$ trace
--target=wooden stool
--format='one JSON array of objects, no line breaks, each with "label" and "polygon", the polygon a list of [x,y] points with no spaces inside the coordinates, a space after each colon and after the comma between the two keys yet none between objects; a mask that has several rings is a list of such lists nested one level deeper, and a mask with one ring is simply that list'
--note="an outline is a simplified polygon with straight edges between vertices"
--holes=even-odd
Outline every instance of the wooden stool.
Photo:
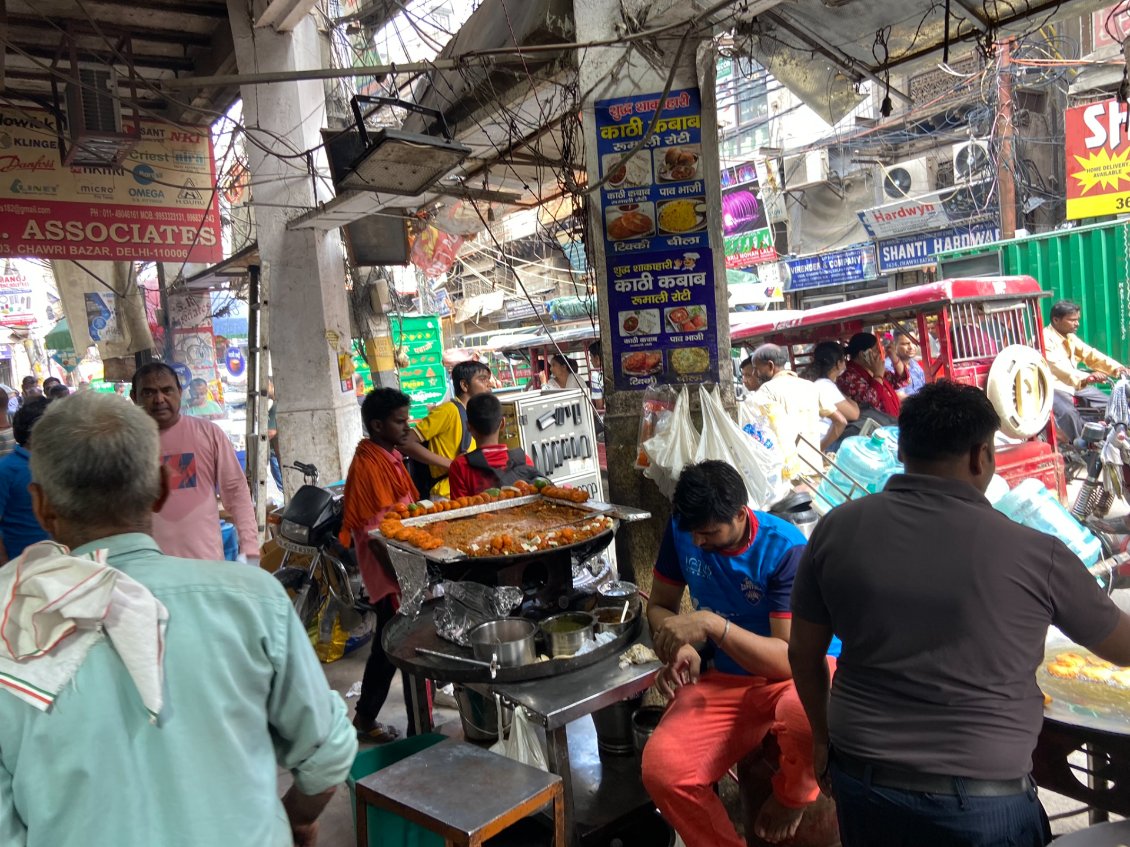
[{"label": "wooden stool", "polygon": [[475,847],[514,823],[553,802],[555,847],[565,847],[564,805],[563,784],[560,777],[462,742],[444,741],[406,758],[356,782],[357,847],[369,847],[366,806],[371,805],[387,810],[443,837],[448,844]]}]

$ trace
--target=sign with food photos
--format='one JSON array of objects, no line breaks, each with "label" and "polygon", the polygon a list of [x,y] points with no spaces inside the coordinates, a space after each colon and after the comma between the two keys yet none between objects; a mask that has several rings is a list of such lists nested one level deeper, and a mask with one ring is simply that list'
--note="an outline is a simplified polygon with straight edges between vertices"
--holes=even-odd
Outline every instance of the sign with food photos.
[{"label": "sign with food photos", "polygon": [[613,371],[616,390],[639,390],[655,383],[700,383],[717,369],[716,319],[712,253],[707,229],[706,195],[701,143],[701,106],[698,88],[672,90],[663,102],[659,93],[597,101],[595,108],[595,126],[602,184],[600,194],[612,330]]}]

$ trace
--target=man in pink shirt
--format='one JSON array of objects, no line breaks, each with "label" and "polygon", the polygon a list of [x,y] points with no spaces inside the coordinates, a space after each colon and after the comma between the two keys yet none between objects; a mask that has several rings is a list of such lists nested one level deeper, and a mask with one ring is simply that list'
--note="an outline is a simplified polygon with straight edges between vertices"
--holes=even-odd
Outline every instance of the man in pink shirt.
[{"label": "man in pink shirt", "polygon": [[240,552],[250,562],[258,563],[259,551],[256,518],[247,483],[235,453],[224,431],[211,421],[181,415],[181,387],[175,371],[166,363],[152,362],[141,367],[133,377],[131,399],[148,413],[158,424],[163,464],[170,476],[170,495],[160,512],[154,515],[153,535],[165,555],[194,559],[223,560],[224,555],[216,493],[233,518],[239,538]]}]

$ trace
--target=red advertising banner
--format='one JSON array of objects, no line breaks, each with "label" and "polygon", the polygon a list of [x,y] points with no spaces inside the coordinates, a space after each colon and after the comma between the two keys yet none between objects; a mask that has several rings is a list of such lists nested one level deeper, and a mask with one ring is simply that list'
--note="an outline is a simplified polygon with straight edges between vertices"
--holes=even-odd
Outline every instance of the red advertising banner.
[{"label": "red advertising banner", "polygon": [[[1092,14],[1092,24],[1095,50],[1122,43],[1124,39],[1130,36],[1130,8],[1123,7],[1123,3],[1117,3]],[[1112,39],[1112,34],[1117,37]]]},{"label": "red advertising banner", "polygon": [[212,263],[223,259],[212,140],[207,127],[186,128],[153,121],[141,122],[142,139],[121,167],[73,168],[62,165],[52,116],[48,112],[21,108],[0,109],[0,256],[112,261],[135,260]]},{"label": "red advertising banner", "polygon": [[1066,218],[1070,220],[1130,212],[1130,125],[1127,121],[1127,105],[1112,99],[1068,109],[1065,114],[1066,156]]}]

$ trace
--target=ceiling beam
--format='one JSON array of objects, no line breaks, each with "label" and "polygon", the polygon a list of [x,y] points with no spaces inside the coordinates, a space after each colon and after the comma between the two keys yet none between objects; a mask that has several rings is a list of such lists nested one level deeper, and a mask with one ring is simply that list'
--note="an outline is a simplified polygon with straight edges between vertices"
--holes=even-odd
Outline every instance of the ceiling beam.
[{"label": "ceiling beam", "polygon": [[318,0],[270,0],[267,7],[255,22],[255,27],[261,27],[272,26],[276,31],[285,32],[293,30],[312,9],[316,4]]},{"label": "ceiling beam", "polygon": [[967,13],[969,22],[978,30],[983,33],[988,32],[988,25],[982,20],[975,7],[974,3],[969,0],[954,0],[955,4]]},{"label": "ceiling beam", "polygon": [[191,2],[178,2],[178,0],[145,0],[144,4],[127,0],[97,0],[97,10],[103,10],[114,8],[122,8],[134,11],[141,10],[152,12],[160,12],[216,19],[227,19],[228,11],[225,3]]},{"label": "ceiling beam", "polygon": [[[134,53],[133,58],[135,66],[176,71],[192,71],[195,66],[193,59],[167,56],[150,56]],[[13,39],[9,39],[6,44],[16,52],[21,52],[36,58],[54,60],[59,52],[58,48],[36,44],[20,43]],[[122,59],[112,53],[78,48],[77,54],[80,61],[95,61],[110,66],[121,66],[125,64]]]},{"label": "ceiling beam", "polygon": [[129,36],[134,43],[143,42],[189,46],[208,46],[211,42],[211,36],[205,34],[150,27],[131,29],[120,28],[111,24],[99,22],[96,28],[89,20],[50,16],[51,27],[43,17],[30,15],[8,14],[7,19],[10,28],[18,27],[32,29],[39,33],[50,32],[56,27],[81,35]]}]

